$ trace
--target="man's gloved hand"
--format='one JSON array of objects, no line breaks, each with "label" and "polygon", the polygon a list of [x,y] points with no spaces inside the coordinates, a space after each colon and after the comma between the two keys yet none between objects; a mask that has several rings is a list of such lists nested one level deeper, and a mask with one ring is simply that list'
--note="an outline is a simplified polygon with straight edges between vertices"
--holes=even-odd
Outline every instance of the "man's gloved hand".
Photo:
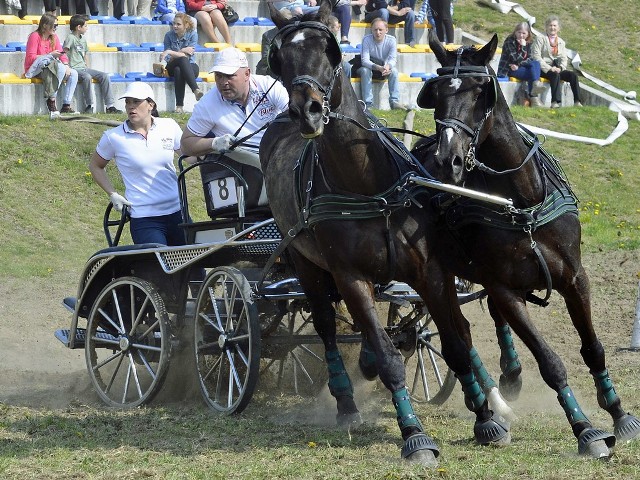
[{"label": "man's gloved hand", "polygon": [[118,212],[122,212],[123,208],[125,205],[130,206],[132,205],[126,198],[116,192],[113,192],[110,196],[110,200],[113,205],[113,206]]},{"label": "man's gloved hand", "polygon": [[225,134],[225,135],[213,138],[212,143],[212,147],[213,153],[223,153],[227,152],[232,144],[236,141],[236,137],[230,134]]}]

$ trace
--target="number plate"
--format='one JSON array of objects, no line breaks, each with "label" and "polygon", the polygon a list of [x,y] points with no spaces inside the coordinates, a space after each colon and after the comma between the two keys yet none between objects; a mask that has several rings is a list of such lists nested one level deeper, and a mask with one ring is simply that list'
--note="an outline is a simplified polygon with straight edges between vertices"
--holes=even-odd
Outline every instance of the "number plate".
[{"label": "number plate", "polygon": [[238,204],[236,189],[236,181],[235,177],[227,177],[214,180],[208,183],[209,191],[213,204],[214,209],[217,209]]}]

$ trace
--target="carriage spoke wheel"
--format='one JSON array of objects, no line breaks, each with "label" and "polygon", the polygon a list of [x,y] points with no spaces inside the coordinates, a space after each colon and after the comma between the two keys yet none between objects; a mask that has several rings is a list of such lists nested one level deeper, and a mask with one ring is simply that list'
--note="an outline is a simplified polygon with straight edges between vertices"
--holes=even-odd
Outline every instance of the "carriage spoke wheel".
[{"label": "carriage spoke wheel", "polygon": [[438,405],[443,404],[449,397],[453,391],[457,381],[454,373],[446,364],[441,352],[440,337],[435,324],[423,305],[412,305],[411,309],[390,304],[390,315],[395,315],[398,320],[406,315],[410,315],[416,318],[415,327],[415,341],[415,352],[411,349],[413,354],[405,360],[407,383],[413,401]]},{"label": "carriage spoke wheel", "polygon": [[[304,301],[294,300],[288,304],[288,313],[281,318],[279,325],[268,334],[264,339],[261,377],[269,378],[275,383],[278,390],[303,396],[316,396],[323,387],[327,385],[328,377],[327,367],[324,358],[324,348],[314,329],[312,318]],[[336,320],[340,321],[341,317],[336,314]]]},{"label": "carriage spoke wheel", "polygon": [[219,267],[210,271],[205,280],[198,296],[196,308],[194,339],[196,368],[200,386],[205,402],[214,410],[228,414],[239,413],[247,406],[253,394],[259,375],[260,347],[260,328],[257,309],[251,294],[250,284],[240,271],[231,267]]},{"label": "carriage spoke wheel", "polygon": [[109,406],[121,408],[131,408],[147,403],[155,396],[167,373],[171,349],[170,328],[169,320],[165,305],[156,287],[150,282],[134,277],[121,277],[109,283],[98,296],[92,308],[88,319],[85,346],[86,363],[91,380],[100,398]]}]

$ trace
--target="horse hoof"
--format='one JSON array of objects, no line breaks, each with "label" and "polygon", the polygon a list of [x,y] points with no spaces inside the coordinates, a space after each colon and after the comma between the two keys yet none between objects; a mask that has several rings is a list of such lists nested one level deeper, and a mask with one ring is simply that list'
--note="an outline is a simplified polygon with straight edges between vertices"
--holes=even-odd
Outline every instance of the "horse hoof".
[{"label": "horse hoof", "polygon": [[502,417],[496,417],[495,415],[490,419],[483,422],[477,422],[474,426],[474,435],[477,442],[481,445],[508,446],[511,440],[510,429],[510,425],[508,421]]},{"label": "horse hoof", "polygon": [[505,401],[497,387],[492,387],[486,394],[491,410],[496,413],[500,416],[504,417],[508,422],[512,422],[518,419],[516,415],[511,408]]},{"label": "horse hoof", "polygon": [[343,414],[338,413],[336,416],[337,425],[340,427],[351,428],[355,428],[361,425],[363,422],[360,412],[353,413],[349,413]]},{"label": "horse hoof", "polygon": [[500,375],[499,382],[499,388],[500,392],[504,398],[508,401],[514,401],[518,399],[521,391],[522,385],[522,378],[519,374],[514,377],[504,375]]},{"label": "horse hoof", "polygon": [[437,457],[439,456],[439,450],[437,446],[430,437],[423,433],[417,433],[407,438],[401,450],[401,454],[402,458],[412,463],[418,463],[427,466],[434,467],[438,465]]},{"label": "horse hoof", "polygon": [[626,414],[614,422],[614,435],[618,441],[627,442],[637,437],[640,433],[640,420],[631,414]]},{"label": "horse hoof", "polygon": [[593,428],[589,428],[582,431],[578,438],[578,451],[579,455],[588,456],[597,459],[606,459],[610,457],[617,438],[613,435],[598,429]]}]

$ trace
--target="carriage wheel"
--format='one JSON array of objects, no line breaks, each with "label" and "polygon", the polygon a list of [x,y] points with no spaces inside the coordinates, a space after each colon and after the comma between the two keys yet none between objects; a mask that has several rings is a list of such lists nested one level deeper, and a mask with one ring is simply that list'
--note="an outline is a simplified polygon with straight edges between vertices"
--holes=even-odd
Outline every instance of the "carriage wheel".
[{"label": "carriage wheel", "polygon": [[[314,328],[312,317],[304,301],[294,300],[289,303],[287,314],[282,317],[279,323],[264,339],[261,375],[267,382],[269,376],[280,391],[305,396],[316,396],[328,383],[328,372],[326,363],[324,359],[324,347]],[[341,323],[342,316],[336,313],[336,321]]]},{"label": "carriage wheel", "polygon": [[[401,353],[409,352],[413,354],[404,360],[407,374],[407,381],[412,400],[419,402],[425,402],[437,405],[443,404],[449,397],[454,390],[457,380],[453,371],[447,366],[441,353],[441,346],[439,334],[436,326],[429,314],[417,313],[419,308],[423,308],[422,305],[412,305],[411,312],[406,308],[390,303],[389,310],[389,316],[395,315],[398,319],[409,314],[419,316],[419,320],[415,323],[415,336],[411,335],[411,345],[400,345]],[[412,349],[415,344],[415,353]]]},{"label": "carriage wheel", "polygon": [[137,407],[152,400],[166,376],[171,350],[169,319],[164,302],[157,289],[152,283],[135,277],[121,277],[109,283],[98,296],[94,303],[88,318],[85,346],[85,357],[90,378],[100,398],[109,406],[123,408]]},{"label": "carriage wheel", "polygon": [[198,296],[196,307],[194,341],[196,366],[200,387],[206,403],[213,409],[228,414],[239,413],[247,406],[253,394],[259,375],[260,347],[260,328],[257,309],[252,298],[250,284],[240,271],[232,267],[219,267],[210,271],[205,280]]}]

